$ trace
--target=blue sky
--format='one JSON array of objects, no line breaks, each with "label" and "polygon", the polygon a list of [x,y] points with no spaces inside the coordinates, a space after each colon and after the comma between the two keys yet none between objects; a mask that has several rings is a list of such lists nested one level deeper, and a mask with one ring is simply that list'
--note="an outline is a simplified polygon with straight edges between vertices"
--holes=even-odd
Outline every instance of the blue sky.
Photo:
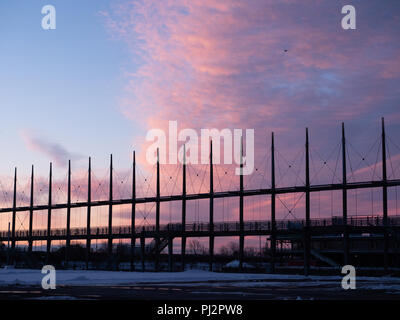
[{"label": "blue sky", "polygon": [[[305,127],[310,127],[312,184],[331,183],[340,175],[340,125],[345,121],[349,152],[348,181],[380,179],[379,156],[380,118],[385,116],[393,164],[388,164],[391,178],[400,176],[400,0],[351,0],[357,11],[357,30],[341,29],[341,7],[350,3],[346,0],[189,0],[0,0],[0,151],[0,206],[7,206],[5,192],[10,200],[13,168],[17,166],[20,179],[17,191],[29,190],[26,178],[33,163],[36,169],[36,194],[45,204],[48,167],[51,160],[54,164],[55,185],[66,174],[65,161],[72,157],[73,169],[73,198],[87,199],[85,192],[87,157],[92,156],[96,179],[94,195],[108,198],[107,183],[98,188],[108,166],[109,154],[114,153],[114,170],[131,168],[131,152],[135,148],[143,162],[146,130],[157,128],[166,129],[170,120],[178,120],[178,128],[255,129],[255,163],[259,170],[254,176],[245,178],[246,188],[268,187],[270,177],[267,163],[271,130],[275,132],[277,175],[278,186],[303,183],[298,177],[304,175],[304,155]],[[381,190],[349,192],[349,215],[382,213]],[[341,199],[339,193],[320,193],[321,200],[312,199],[312,217],[341,215]],[[277,203],[277,215],[280,219],[294,215],[304,217],[304,200],[295,196],[280,197]],[[216,201],[215,221],[238,219],[237,198],[227,202]],[[245,201],[245,215],[267,216],[271,200],[262,197]],[[179,168],[167,169],[160,172],[168,185],[160,191],[165,194],[178,193],[181,180]],[[234,176],[226,177],[226,168],[215,166],[215,188],[227,190],[240,181]],[[56,8],[56,30],[42,30],[42,6],[49,4]],[[208,184],[191,169],[193,181],[188,177],[188,193],[207,191]],[[152,178],[138,177],[139,196],[153,195],[155,180],[153,170]],[[129,183],[121,184],[121,176],[130,178],[130,171],[115,173],[114,183],[126,197],[130,196]],[[397,188],[389,191],[389,214],[399,214]],[[138,225],[154,218],[154,208],[150,205],[138,211]],[[178,203],[176,209],[162,205],[162,221],[167,221],[169,213],[177,222],[181,216]],[[196,202],[188,204],[188,222],[196,219]],[[203,221],[207,220],[208,201],[197,205]],[[107,224],[107,209],[93,214]],[[10,215],[1,215],[0,229],[8,226]],[[115,208],[115,215],[129,217],[129,210]],[[53,198],[65,198],[65,191],[54,189]],[[78,214],[76,219],[84,222],[84,215]],[[26,212],[22,221],[28,222]]]},{"label": "blue sky", "polygon": [[[104,26],[104,19],[98,12],[108,9],[108,1],[103,0],[95,1],[24,1],[1,1],[0,6],[0,85],[0,107],[3,123],[0,132],[0,141],[2,152],[0,171],[4,174],[11,172],[14,166],[18,166],[22,171],[30,169],[30,164],[35,164],[40,172],[47,171],[49,159],[42,154],[28,149],[21,137],[21,132],[26,131],[47,142],[60,144],[70,152],[85,157],[90,155],[102,165],[108,160],[108,153],[114,153],[116,158],[124,164],[131,160],[129,156],[132,149],[132,138],[135,130],[131,124],[118,110],[118,99],[124,87],[122,67],[131,62],[127,57],[127,51],[123,44],[113,40]],[[57,30],[43,30],[41,26],[42,15],[41,10],[45,4],[52,4],[56,7]],[[81,161],[75,165],[83,165]]]},{"label": "blue sky", "polygon": [[[304,126],[310,127],[311,146],[326,156],[340,140],[340,124],[345,121],[349,140],[360,151],[367,152],[380,134],[380,117],[386,117],[389,136],[396,142],[400,132],[400,28],[400,1],[352,0],[357,12],[357,30],[341,29],[341,8],[347,1],[325,1],[227,0],[99,0],[95,1],[61,0],[1,0],[0,5],[0,108],[3,122],[0,131],[1,159],[0,175],[11,175],[16,165],[22,175],[28,174],[31,164],[35,164],[38,174],[47,175],[49,162],[57,159],[54,155],[74,158],[73,168],[86,168],[86,157],[92,156],[94,167],[107,167],[110,152],[114,154],[115,168],[129,168],[132,149],[142,147],[140,154],[143,159],[143,141],[147,129],[166,128],[169,120],[177,120],[180,128],[254,128],[256,135],[256,158],[267,149],[270,132],[275,130],[277,146],[287,159],[293,158],[304,146]],[[42,7],[48,4],[56,6],[57,30],[41,29]],[[400,162],[400,149],[392,146],[391,152]],[[65,174],[66,169],[56,165],[55,172]],[[376,150],[368,155],[375,161]]]}]

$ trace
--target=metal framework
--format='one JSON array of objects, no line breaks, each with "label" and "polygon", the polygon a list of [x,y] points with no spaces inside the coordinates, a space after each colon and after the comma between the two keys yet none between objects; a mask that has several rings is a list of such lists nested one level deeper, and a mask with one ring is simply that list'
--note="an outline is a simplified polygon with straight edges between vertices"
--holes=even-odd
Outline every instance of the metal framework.
[{"label": "metal framework", "polygon": [[[159,256],[166,243],[168,247],[168,269],[173,270],[173,238],[181,238],[181,267],[184,271],[186,260],[186,243],[188,237],[209,237],[209,269],[213,270],[215,237],[224,236],[239,236],[239,268],[243,270],[244,254],[244,240],[246,236],[259,235],[269,236],[270,242],[269,254],[272,273],[276,270],[277,237],[283,234],[300,233],[303,243],[304,273],[308,275],[310,268],[310,255],[312,236],[336,233],[343,242],[342,250],[344,265],[349,262],[349,234],[353,232],[373,232],[382,233],[384,238],[383,265],[386,271],[389,266],[389,230],[400,228],[400,219],[388,217],[388,187],[400,186],[400,179],[388,180],[387,175],[385,126],[382,118],[382,179],[373,181],[355,182],[347,182],[346,144],[345,129],[342,123],[342,183],[310,185],[310,158],[308,129],[306,129],[305,158],[305,182],[304,186],[276,187],[275,170],[275,149],[274,132],[271,137],[271,188],[244,190],[243,174],[239,176],[239,190],[215,192],[214,187],[213,154],[212,140],[210,146],[209,192],[201,193],[187,194],[186,172],[187,168],[185,149],[182,170],[182,194],[162,196],[160,192],[160,168],[159,155],[157,149],[156,182],[156,195],[151,197],[137,197],[136,160],[134,151],[133,155],[132,188],[131,198],[113,199],[113,159],[110,155],[109,194],[108,200],[92,201],[92,176],[91,159],[89,157],[87,201],[71,203],[71,161],[68,162],[67,193],[67,202],[59,204],[52,203],[52,166],[50,162],[48,198],[48,205],[34,205],[34,167],[32,166],[30,189],[30,206],[17,206],[17,168],[14,173],[13,204],[11,208],[0,208],[0,214],[12,212],[12,222],[11,237],[9,232],[0,232],[0,241],[11,240],[11,246],[14,251],[17,241],[28,241],[28,251],[32,253],[33,241],[46,240],[46,262],[49,258],[52,240],[66,240],[65,260],[68,264],[71,240],[86,240],[86,269],[90,260],[91,252],[91,240],[96,239],[106,239],[108,243],[108,255],[112,256],[113,239],[130,239],[131,247],[130,259],[131,270],[135,269],[135,250],[136,240],[140,239],[140,257],[144,271],[145,247],[145,238],[154,239],[155,251],[155,269],[159,270]],[[358,218],[348,217],[347,191],[366,188],[382,188],[382,209],[383,215],[381,219],[374,217]],[[342,223],[335,223],[328,219],[310,219],[310,195],[314,192],[342,190]],[[276,198],[278,194],[305,193],[305,211],[304,220],[301,220],[301,230],[293,230],[289,221],[276,221]],[[244,197],[257,196],[269,195],[271,200],[270,209],[272,214],[263,221],[244,221]],[[214,221],[214,199],[239,197],[239,223],[222,223]],[[187,200],[209,199],[209,222],[200,224],[186,224]],[[160,203],[180,200],[182,205],[181,223],[160,225]],[[156,222],[154,226],[140,227],[135,226],[136,214],[136,204],[155,203]],[[113,227],[113,205],[131,204],[131,225],[124,227]],[[99,206],[108,206],[108,227],[91,228],[91,209]],[[87,208],[87,216],[86,227],[71,229],[71,212],[72,208]],[[52,211],[57,209],[67,209],[66,229],[52,229]],[[47,210],[47,230],[33,230],[34,211]],[[16,231],[16,215],[22,211],[29,211],[29,231]],[[243,172],[243,141],[241,141],[241,152],[240,171]]]}]

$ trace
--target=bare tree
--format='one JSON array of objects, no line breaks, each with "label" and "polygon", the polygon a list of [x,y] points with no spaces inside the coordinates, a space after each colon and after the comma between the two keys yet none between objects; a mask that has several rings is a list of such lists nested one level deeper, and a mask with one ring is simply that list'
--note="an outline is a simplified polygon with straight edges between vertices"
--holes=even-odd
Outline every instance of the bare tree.
[{"label": "bare tree", "polygon": [[230,254],[234,256],[237,255],[238,255],[239,251],[239,244],[236,242],[231,241],[230,243],[229,241],[228,247],[229,245]]},{"label": "bare tree", "polygon": [[199,240],[190,240],[189,243],[189,250],[192,254],[197,255],[202,255],[206,252],[205,247]]},{"label": "bare tree", "polygon": [[245,255],[248,257],[255,257],[259,255],[259,251],[254,247],[249,247],[245,248]]},{"label": "bare tree", "polygon": [[219,252],[221,255],[226,256],[234,256],[238,255],[239,251],[239,246],[237,242],[232,242],[234,241],[230,242],[225,246],[220,247]]},{"label": "bare tree", "polygon": [[229,248],[225,247],[227,246],[222,246],[221,248],[220,246],[219,253],[219,254],[223,256],[227,256],[230,255],[229,252]]}]

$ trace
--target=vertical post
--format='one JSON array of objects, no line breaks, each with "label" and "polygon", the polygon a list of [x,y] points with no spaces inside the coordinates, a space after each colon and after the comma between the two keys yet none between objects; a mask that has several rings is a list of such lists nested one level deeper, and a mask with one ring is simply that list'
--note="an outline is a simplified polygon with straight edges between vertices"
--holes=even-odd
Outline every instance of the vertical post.
[{"label": "vertical post", "polygon": [[12,251],[14,254],[14,250],[16,245],[15,230],[16,232],[16,209],[17,203],[16,205],[17,193],[17,168],[15,168],[14,177],[13,197],[13,206],[12,219],[12,223],[11,240],[12,238],[11,245]]},{"label": "vertical post", "polygon": [[272,132],[271,137],[271,250],[270,248],[271,256],[271,273],[275,273],[276,246],[276,212],[275,214],[276,208],[276,204],[275,181],[275,157],[274,136],[274,132]]},{"label": "vertical post", "polygon": [[344,123],[342,123],[342,174],[343,172],[342,179],[343,188],[342,191],[342,207],[343,213],[342,211],[343,227],[343,259],[344,265],[347,265],[349,261],[348,231],[347,222],[347,174],[346,151],[346,147],[345,130]]},{"label": "vertical post", "polygon": [[384,118],[382,118],[382,171],[383,193],[383,216],[384,238],[384,270],[387,271],[388,267],[388,232],[387,228],[388,212],[387,188],[387,174],[386,151],[386,142],[385,127]]},{"label": "vertical post", "polygon": [[212,139],[210,142],[210,191],[209,212],[209,224],[210,228],[209,249],[210,260],[209,263],[209,270],[213,272],[214,250],[214,189],[213,168],[213,148]]},{"label": "vertical post", "polygon": [[142,234],[140,239],[141,249],[141,271],[144,272],[145,270],[145,238],[143,234]]},{"label": "vertical post", "polygon": [[304,274],[307,276],[309,273],[309,269],[310,247],[310,233],[309,235],[310,229],[310,185],[309,162],[309,139],[308,128],[306,128],[306,165],[305,179],[306,185],[305,210],[306,209],[305,215],[306,219],[306,225],[304,229]]},{"label": "vertical post", "polygon": [[113,243],[112,234],[112,218],[113,210],[112,206],[113,196],[113,162],[112,153],[110,156],[110,166],[109,171],[110,169],[109,184],[109,204],[108,225],[108,252],[109,258],[111,258],[112,252],[112,241]]},{"label": "vertical post", "polygon": [[7,241],[7,260],[6,265],[9,265],[10,263],[10,222],[8,222],[8,226]]},{"label": "vertical post", "polygon": [[133,162],[132,183],[132,197],[131,218],[131,258],[130,269],[132,272],[135,268],[134,269],[135,257],[135,250],[136,238],[135,229],[136,207],[136,166],[135,151],[133,151]]},{"label": "vertical post", "polygon": [[34,194],[34,166],[32,165],[31,173],[30,192],[30,204],[29,223],[29,229],[28,240],[29,238],[28,245],[28,252],[30,253],[32,252],[33,242],[32,238],[33,222],[33,214]]},{"label": "vertical post", "polygon": [[69,260],[68,252],[70,248],[70,230],[71,210],[71,162],[69,159],[68,164],[68,168],[67,189],[67,211],[66,232],[66,238],[65,259],[65,267],[68,268],[68,258]]},{"label": "vertical post", "polygon": [[168,238],[168,268],[169,272],[172,272],[173,270],[173,238],[174,237],[170,236]]},{"label": "vertical post", "polygon": [[68,268],[68,262],[69,256],[68,258],[68,253],[71,243],[71,160],[68,160],[68,180],[67,185],[68,183],[67,190],[67,238],[65,242],[65,267]]},{"label": "vertical post", "polygon": [[184,145],[183,163],[182,182],[182,228],[182,236],[181,241],[182,239],[181,252],[181,271],[185,271],[185,266],[186,244],[186,145]]},{"label": "vertical post", "polygon": [[156,239],[155,246],[155,271],[159,271],[159,256],[160,238],[159,234],[160,230],[160,171],[159,154],[159,150],[157,147],[157,168],[156,189],[156,236],[155,241]]},{"label": "vertical post", "polygon": [[47,231],[47,239],[46,258],[46,264],[48,264],[49,263],[51,246],[51,217],[52,209],[51,211],[52,201],[52,163],[50,163],[49,180],[48,202]]},{"label": "vertical post", "polygon": [[87,216],[87,223],[86,232],[87,236],[86,243],[86,270],[88,270],[89,266],[90,255],[91,245],[91,194],[91,157],[89,157],[88,172],[88,195]]},{"label": "vertical post", "polygon": [[244,191],[243,167],[243,137],[241,137],[240,163],[240,187],[239,208],[239,223],[240,227],[239,246],[239,271],[243,271],[244,248],[244,199],[243,195]]}]

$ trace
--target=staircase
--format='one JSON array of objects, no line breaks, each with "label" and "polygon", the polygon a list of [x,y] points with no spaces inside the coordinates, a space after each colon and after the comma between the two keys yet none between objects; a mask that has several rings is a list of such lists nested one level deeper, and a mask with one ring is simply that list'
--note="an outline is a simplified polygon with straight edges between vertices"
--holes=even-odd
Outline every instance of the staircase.
[{"label": "staircase", "polygon": [[[150,244],[146,246],[146,253],[151,254],[157,253],[156,252],[156,239],[153,239],[151,243]],[[168,238],[161,238],[159,243],[158,252],[159,253],[161,253],[168,244]]]},{"label": "staircase", "polygon": [[398,241],[400,241],[400,232],[398,232],[398,231],[391,228],[388,228],[387,230],[390,235],[395,239]]},{"label": "staircase", "polygon": [[321,254],[321,253],[314,249],[311,249],[310,251],[311,255],[312,255],[316,258],[326,263],[332,267],[341,267],[335,261]]}]

